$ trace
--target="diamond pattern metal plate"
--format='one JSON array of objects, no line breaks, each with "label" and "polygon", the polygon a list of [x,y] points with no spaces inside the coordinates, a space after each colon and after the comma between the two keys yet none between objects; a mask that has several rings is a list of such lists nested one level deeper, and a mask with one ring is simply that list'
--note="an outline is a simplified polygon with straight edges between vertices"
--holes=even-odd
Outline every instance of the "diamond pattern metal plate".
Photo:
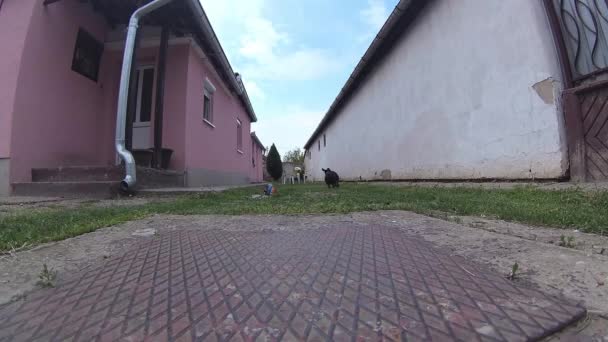
[{"label": "diamond pattern metal plate", "polygon": [[233,232],[218,230],[189,230],[163,234],[134,247],[127,253],[77,275],[54,289],[37,291],[25,300],[0,308],[0,341],[220,341],[305,341],[428,341],[522,341],[539,339],[582,317],[586,312],[581,306],[519,286],[484,268],[448,254],[421,240],[389,227],[346,226],[291,232]]}]

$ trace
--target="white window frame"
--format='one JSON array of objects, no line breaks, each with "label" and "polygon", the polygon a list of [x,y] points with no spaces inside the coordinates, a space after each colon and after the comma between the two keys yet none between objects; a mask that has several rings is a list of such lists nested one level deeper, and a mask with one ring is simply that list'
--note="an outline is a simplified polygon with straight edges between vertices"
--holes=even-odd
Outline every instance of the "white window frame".
[{"label": "white window frame", "polygon": [[[144,65],[137,67],[138,76],[136,80],[133,81],[137,82],[136,107],[135,116],[133,123],[133,127],[150,127],[152,121],[154,116],[154,96],[155,68],[153,65]],[[152,70],[153,74],[152,85],[153,85],[151,102],[151,108],[150,119],[147,121],[141,121],[141,114],[142,100],[143,88],[144,72],[147,70]]]},{"label": "white window frame", "polygon": [[242,151],[243,145],[243,133],[242,135],[243,129],[243,125],[241,120],[237,118],[236,120],[237,126],[237,144],[236,149],[238,153],[243,154],[245,153]]},{"label": "white window frame", "polygon": [[[213,128],[215,128],[214,121],[214,95],[216,91],[216,88],[208,78],[205,78],[204,86],[203,109],[203,122],[204,122]],[[205,98],[208,98],[210,103],[209,110],[209,114],[206,118],[205,111]]]}]

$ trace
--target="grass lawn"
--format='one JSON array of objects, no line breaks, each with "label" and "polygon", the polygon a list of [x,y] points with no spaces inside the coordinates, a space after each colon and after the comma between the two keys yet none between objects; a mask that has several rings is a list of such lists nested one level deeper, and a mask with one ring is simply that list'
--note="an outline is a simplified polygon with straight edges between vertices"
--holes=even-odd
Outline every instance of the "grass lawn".
[{"label": "grass lawn", "polygon": [[209,193],[179,197],[171,201],[129,206],[101,207],[88,203],[77,209],[64,209],[60,208],[0,215],[0,251],[18,247],[27,244],[34,244],[63,239],[124,222],[142,218],[154,214],[176,214],[180,215],[213,214],[237,215],[244,214],[313,214],[384,210],[407,210],[425,214],[443,212],[452,215],[486,216],[510,221],[561,228],[577,228],[583,231],[601,234],[608,233],[608,192],[558,191],[548,191],[527,187],[512,189],[488,190],[465,188],[396,187],[372,184],[344,184],[338,189],[330,189],[320,184],[308,185],[279,186],[279,193],[271,198],[261,199],[252,199],[252,194],[261,194],[262,187],[235,189],[219,193]]}]

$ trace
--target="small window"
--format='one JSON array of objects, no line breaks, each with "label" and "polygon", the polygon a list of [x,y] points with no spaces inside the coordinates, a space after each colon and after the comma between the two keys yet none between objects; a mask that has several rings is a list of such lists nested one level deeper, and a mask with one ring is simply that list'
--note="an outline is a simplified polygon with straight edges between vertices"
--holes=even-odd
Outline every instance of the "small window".
[{"label": "small window", "polygon": [[213,95],[206,90],[205,89],[204,98],[204,108],[203,119],[211,123],[213,120],[212,111],[213,107],[212,103],[213,105],[212,99],[213,101]]},{"label": "small window", "polygon": [[309,161],[312,157],[312,153],[310,150],[306,152],[309,152],[307,153],[308,155]]},{"label": "small window", "polygon": [[154,68],[146,68],[143,72],[142,87],[141,92],[140,117],[140,122],[148,122],[151,120],[152,108],[152,104],[154,84]]},{"label": "small window", "polygon": [[135,77],[132,82],[135,82],[136,106],[135,112],[132,118],[132,122],[137,125],[147,123],[151,121],[154,80],[154,67],[142,66],[137,69],[135,73]]},{"label": "small window", "polygon": [[213,114],[214,94],[216,89],[211,82],[207,79],[205,79],[204,93],[204,97],[203,120],[212,125],[214,119]]},{"label": "small window", "polygon": [[97,82],[103,49],[103,44],[95,39],[91,34],[82,29],[79,29],[74,52],[72,64],[72,70],[96,82]]},{"label": "small window", "polygon": [[320,151],[321,147],[321,142],[322,141],[318,140],[318,151]]},{"label": "small window", "polygon": [[323,147],[326,147],[326,136],[324,133],[323,138]]},{"label": "small window", "polygon": [[252,138],[252,165],[254,168],[256,164],[255,163],[255,155],[256,157],[255,150],[255,144]]},{"label": "small window", "polygon": [[238,150],[241,154],[242,152],[242,123],[241,121],[237,119],[236,121],[237,123],[237,152]]}]

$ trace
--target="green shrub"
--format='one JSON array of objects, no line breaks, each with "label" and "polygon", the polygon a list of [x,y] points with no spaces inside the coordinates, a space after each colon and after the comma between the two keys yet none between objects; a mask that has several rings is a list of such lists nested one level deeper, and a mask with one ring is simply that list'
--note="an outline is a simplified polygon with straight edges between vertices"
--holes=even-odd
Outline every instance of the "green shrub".
[{"label": "green shrub", "polygon": [[275,145],[273,144],[271,147],[267,157],[267,170],[270,175],[274,180],[278,180],[282,177],[283,171],[282,163],[281,158]]}]

